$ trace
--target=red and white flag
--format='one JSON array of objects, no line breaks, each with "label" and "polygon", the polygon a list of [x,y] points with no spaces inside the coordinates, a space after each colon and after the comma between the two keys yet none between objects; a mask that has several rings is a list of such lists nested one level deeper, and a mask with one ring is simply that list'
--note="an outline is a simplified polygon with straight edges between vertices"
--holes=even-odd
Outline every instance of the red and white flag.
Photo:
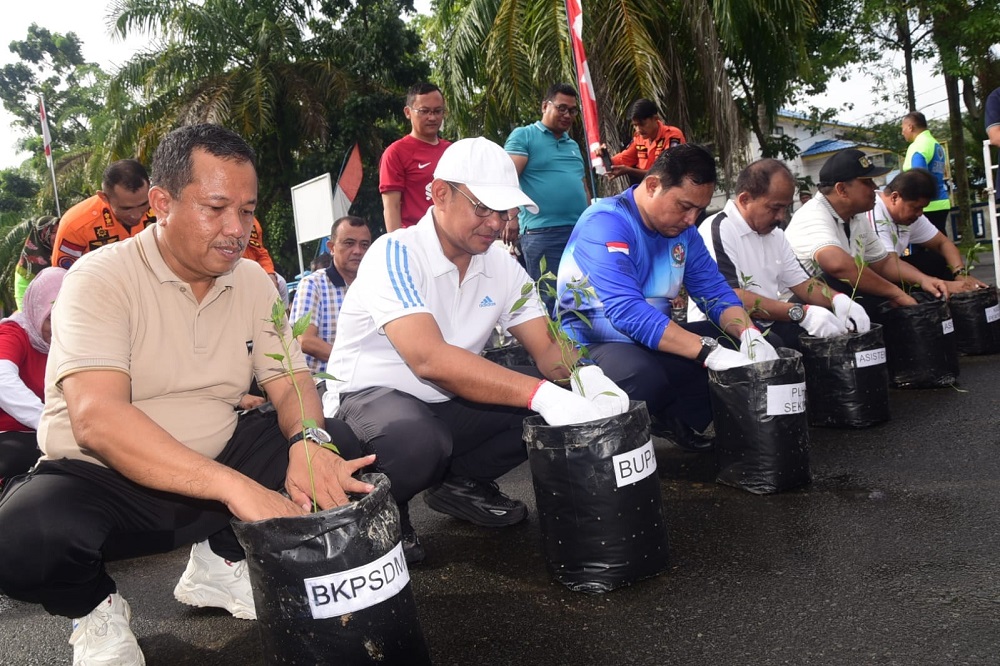
[{"label": "red and white flag", "polygon": [[41,124],[44,144],[44,148],[47,164],[51,169],[53,165],[51,149],[51,139],[45,106],[43,96],[39,96]]},{"label": "red and white flag", "polygon": [[363,172],[359,148],[355,143],[346,161],[334,188],[333,207],[335,220],[347,215],[352,204],[358,193],[361,184]]},{"label": "red and white flag", "polygon": [[571,42],[578,80],[580,97],[585,133],[592,165],[600,176],[606,172],[600,153],[600,131],[597,112],[596,97],[588,65],[582,37],[583,23],[581,0],[566,0],[567,16],[570,29]]}]

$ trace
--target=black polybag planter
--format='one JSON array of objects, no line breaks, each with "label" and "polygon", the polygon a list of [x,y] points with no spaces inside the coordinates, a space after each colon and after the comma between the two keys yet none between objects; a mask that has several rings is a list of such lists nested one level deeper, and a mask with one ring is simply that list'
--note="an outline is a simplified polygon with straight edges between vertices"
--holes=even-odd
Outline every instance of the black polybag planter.
[{"label": "black polybag planter", "polygon": [[949,299],[949,306],[955,326],[956,344],[959,353],[969,355],[980,355],[1000,352],[1000,308],[996,286],[985,289],[977,289],[952,295]]},{"label": "black polybag planter", "polygon": [[880,325],[872,324],[870,331],[826,338],[807,336],[800,337],[803,365],[805,369],[808,400],[807,409],[810,426],[864,428],[889,420],[888,375],[885,346]]},{"label": "black polybag planter", "polygon": [[811,481],[808,450],[809,442],[809,427],[806,406],[805,374],[800,353],[790,349],[778,348],[780,359],[756,363],[723,371],[709,371],[709,388],[716,434],[715,441],[716,460],[719,466],[717,482],[739,488],[755,494],[775,493],[806,485]]},{"label": "black polybag planter", "polygon": [[953,385],[959,376],[959,365],[954,324],[946,301],[935,300],[914,305],[894,308],[885,303],[878,308],[877,315],[884,328],[884,336],[887,352],[890,383],[896,388],[933,388]]},{"label": "black polybag planter", "polygon": [[576,425],[548,426],[538,415],[524,420],[524,434],[532,476],[546,563],[554,578],[575,592],[603,593],[661,573],[667,567],[668,541],[662,506],[662,496],[650,431],[650,420],[644,402],[632,402],[628,412],[617,416]]},{"label": "black polybag planter", "polygon": [[360,478],[376,487],[369,495],[352,496],[349,504],[309,515],[252,522],[233,521],[234,531],[246,552],[264,657],[266,664],[350,665],[359,664],[430,664],[430,660],[419,623],[405,559],[402,552],[398,509],[389,492],[389,480],[384,474],[365,474]]},{"label": "black polybag planter", "polygon": [[519,344],[504,345],[506,346],[493,347],[484,349],[481,355],[492,362],[505,367],[530,366],[535,366],[534,361],[525,348]]}]

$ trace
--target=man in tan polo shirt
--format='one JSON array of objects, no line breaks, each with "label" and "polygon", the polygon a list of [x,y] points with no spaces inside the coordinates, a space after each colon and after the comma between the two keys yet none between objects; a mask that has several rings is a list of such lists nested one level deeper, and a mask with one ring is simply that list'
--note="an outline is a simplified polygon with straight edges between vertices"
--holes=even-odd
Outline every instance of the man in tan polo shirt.
[{"label": "man in tan polo shirt", "polygon": [[[73,267],[53,311],[53,340],[46,375],[46,409],[38,432],[43,458],[26,480],[10,484],[0,504],[0,591],[13,598],[43,605],[49,613],[73,618],[74,663],[143,664],[145,659],[129,626],[130,609],[103,566],[112,557],[166,551],[198,541],[174,594],[184,604],[223,607],[239,618],[256,618],[243,553],[228,523],[233,516],[248,521],[303,514],[310,505],[306,447],[311,449],[319,506],[326,508],[347,502],[345,492],[368,492],[372,488],[350,476],[374,460],[374,455],[349,462],[316,444],[331,439],[324,429],[303,429],[294,382],[268,354],[284,353],[268,317],[277,294],[261,266],[241,259],[252,226],[257,193],[253,151],[237,134],[216,125],[195,125],[176,130],[164,139],[153,158],[153,185],[148,196],[159,221],[134,237],[85,255]],[[298,346],[293,344],[292,362],[307,417],[323,424],[322,406]],[[238,417],[235,409],[254,376],[276,408],[276,413]],[[346,425],[329,419],[337,444],[358,447]],[[283,485],[291,499],[276,493]]]}]

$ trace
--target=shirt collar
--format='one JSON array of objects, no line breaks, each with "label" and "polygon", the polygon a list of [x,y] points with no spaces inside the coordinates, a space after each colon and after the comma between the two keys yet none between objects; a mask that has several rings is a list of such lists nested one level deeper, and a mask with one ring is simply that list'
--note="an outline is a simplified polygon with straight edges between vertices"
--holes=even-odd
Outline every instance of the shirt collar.
[{"label": "shirt collar", "polygon": [[346,280],[341,276],[332,263],[326,270],[327,277],[334,286],[341,287],[346,287]]},{"label": "shirt collar", "polygon": [[749,224],[743,217],[736,205],[734,200],[730,199],[727,202],[723,210],[727,217],[734,220],[735,224],[734,227],[737,234],[742,237],[751,234],[756,234],[756,231],[751,228]]},{"label": "shirt collar", "polygon": [[[451,271],[458,271],[458,267],[444,255],[440,240],[437,234],[433,213],[434,209],[432,206],[416,225],[420,244],[426,248],[431,270],[434,277],[440,277]],[[473,255],[465,275],[465,279],[477,274],[482,273],[489,277],[485,268],[485,261],[484,255]],[[495,250],[492,246],[487,252]]]},{"label": "shirt collar", "polygon": [[549,134],[551,136],[557,141],[571,140],[568,132],[563,132],[561,136],[556,137],[553,131],[546,126],[544,124],[541,120],[538,121],[536,121],[535,126],[545,133]]},{"label": "shirt collar", "polygon": [[[158,228],[158,224],[152,224],[133,237],[139,245],[140,253],[143,261],[161,284],[170,282],[188,284],[172,271],[163,258],[155,232]],[[215,278],[213,288],[226,289],[234,286],[233,270]]]}]

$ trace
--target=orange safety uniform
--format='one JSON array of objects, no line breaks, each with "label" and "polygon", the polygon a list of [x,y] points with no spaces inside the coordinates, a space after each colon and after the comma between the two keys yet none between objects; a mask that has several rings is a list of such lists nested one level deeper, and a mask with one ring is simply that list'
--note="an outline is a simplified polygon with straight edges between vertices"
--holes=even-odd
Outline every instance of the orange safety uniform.
[{"label": "orange safety uniform", "polygon": [[661,152],[673,146],[686,142],[684,135],[678,127],[666,125],[660,120],[657,133],[653,140],[648,140],[636,133],[630,145],[623,151],[613,156],[612,161],[613,165],[632,167],[647,171]]},{"label": "orange safety uniform", "polygon": [[156,222],[155,215],[151,208],[132,228],[125,227],[117,220],[109,204],[97,194],[73,206],[61,217],[53,245],[51,265],[67,269],[78,259],[85,254],[98,248],[136,235],[148,226]]},{"label": "orange safety uniform", "polygon": [[274,266],[271,256],[263,243],[263,234],[261,225],[255,216],[248,244],[242,257],[258,262],[268,275],[276,272]]}]

